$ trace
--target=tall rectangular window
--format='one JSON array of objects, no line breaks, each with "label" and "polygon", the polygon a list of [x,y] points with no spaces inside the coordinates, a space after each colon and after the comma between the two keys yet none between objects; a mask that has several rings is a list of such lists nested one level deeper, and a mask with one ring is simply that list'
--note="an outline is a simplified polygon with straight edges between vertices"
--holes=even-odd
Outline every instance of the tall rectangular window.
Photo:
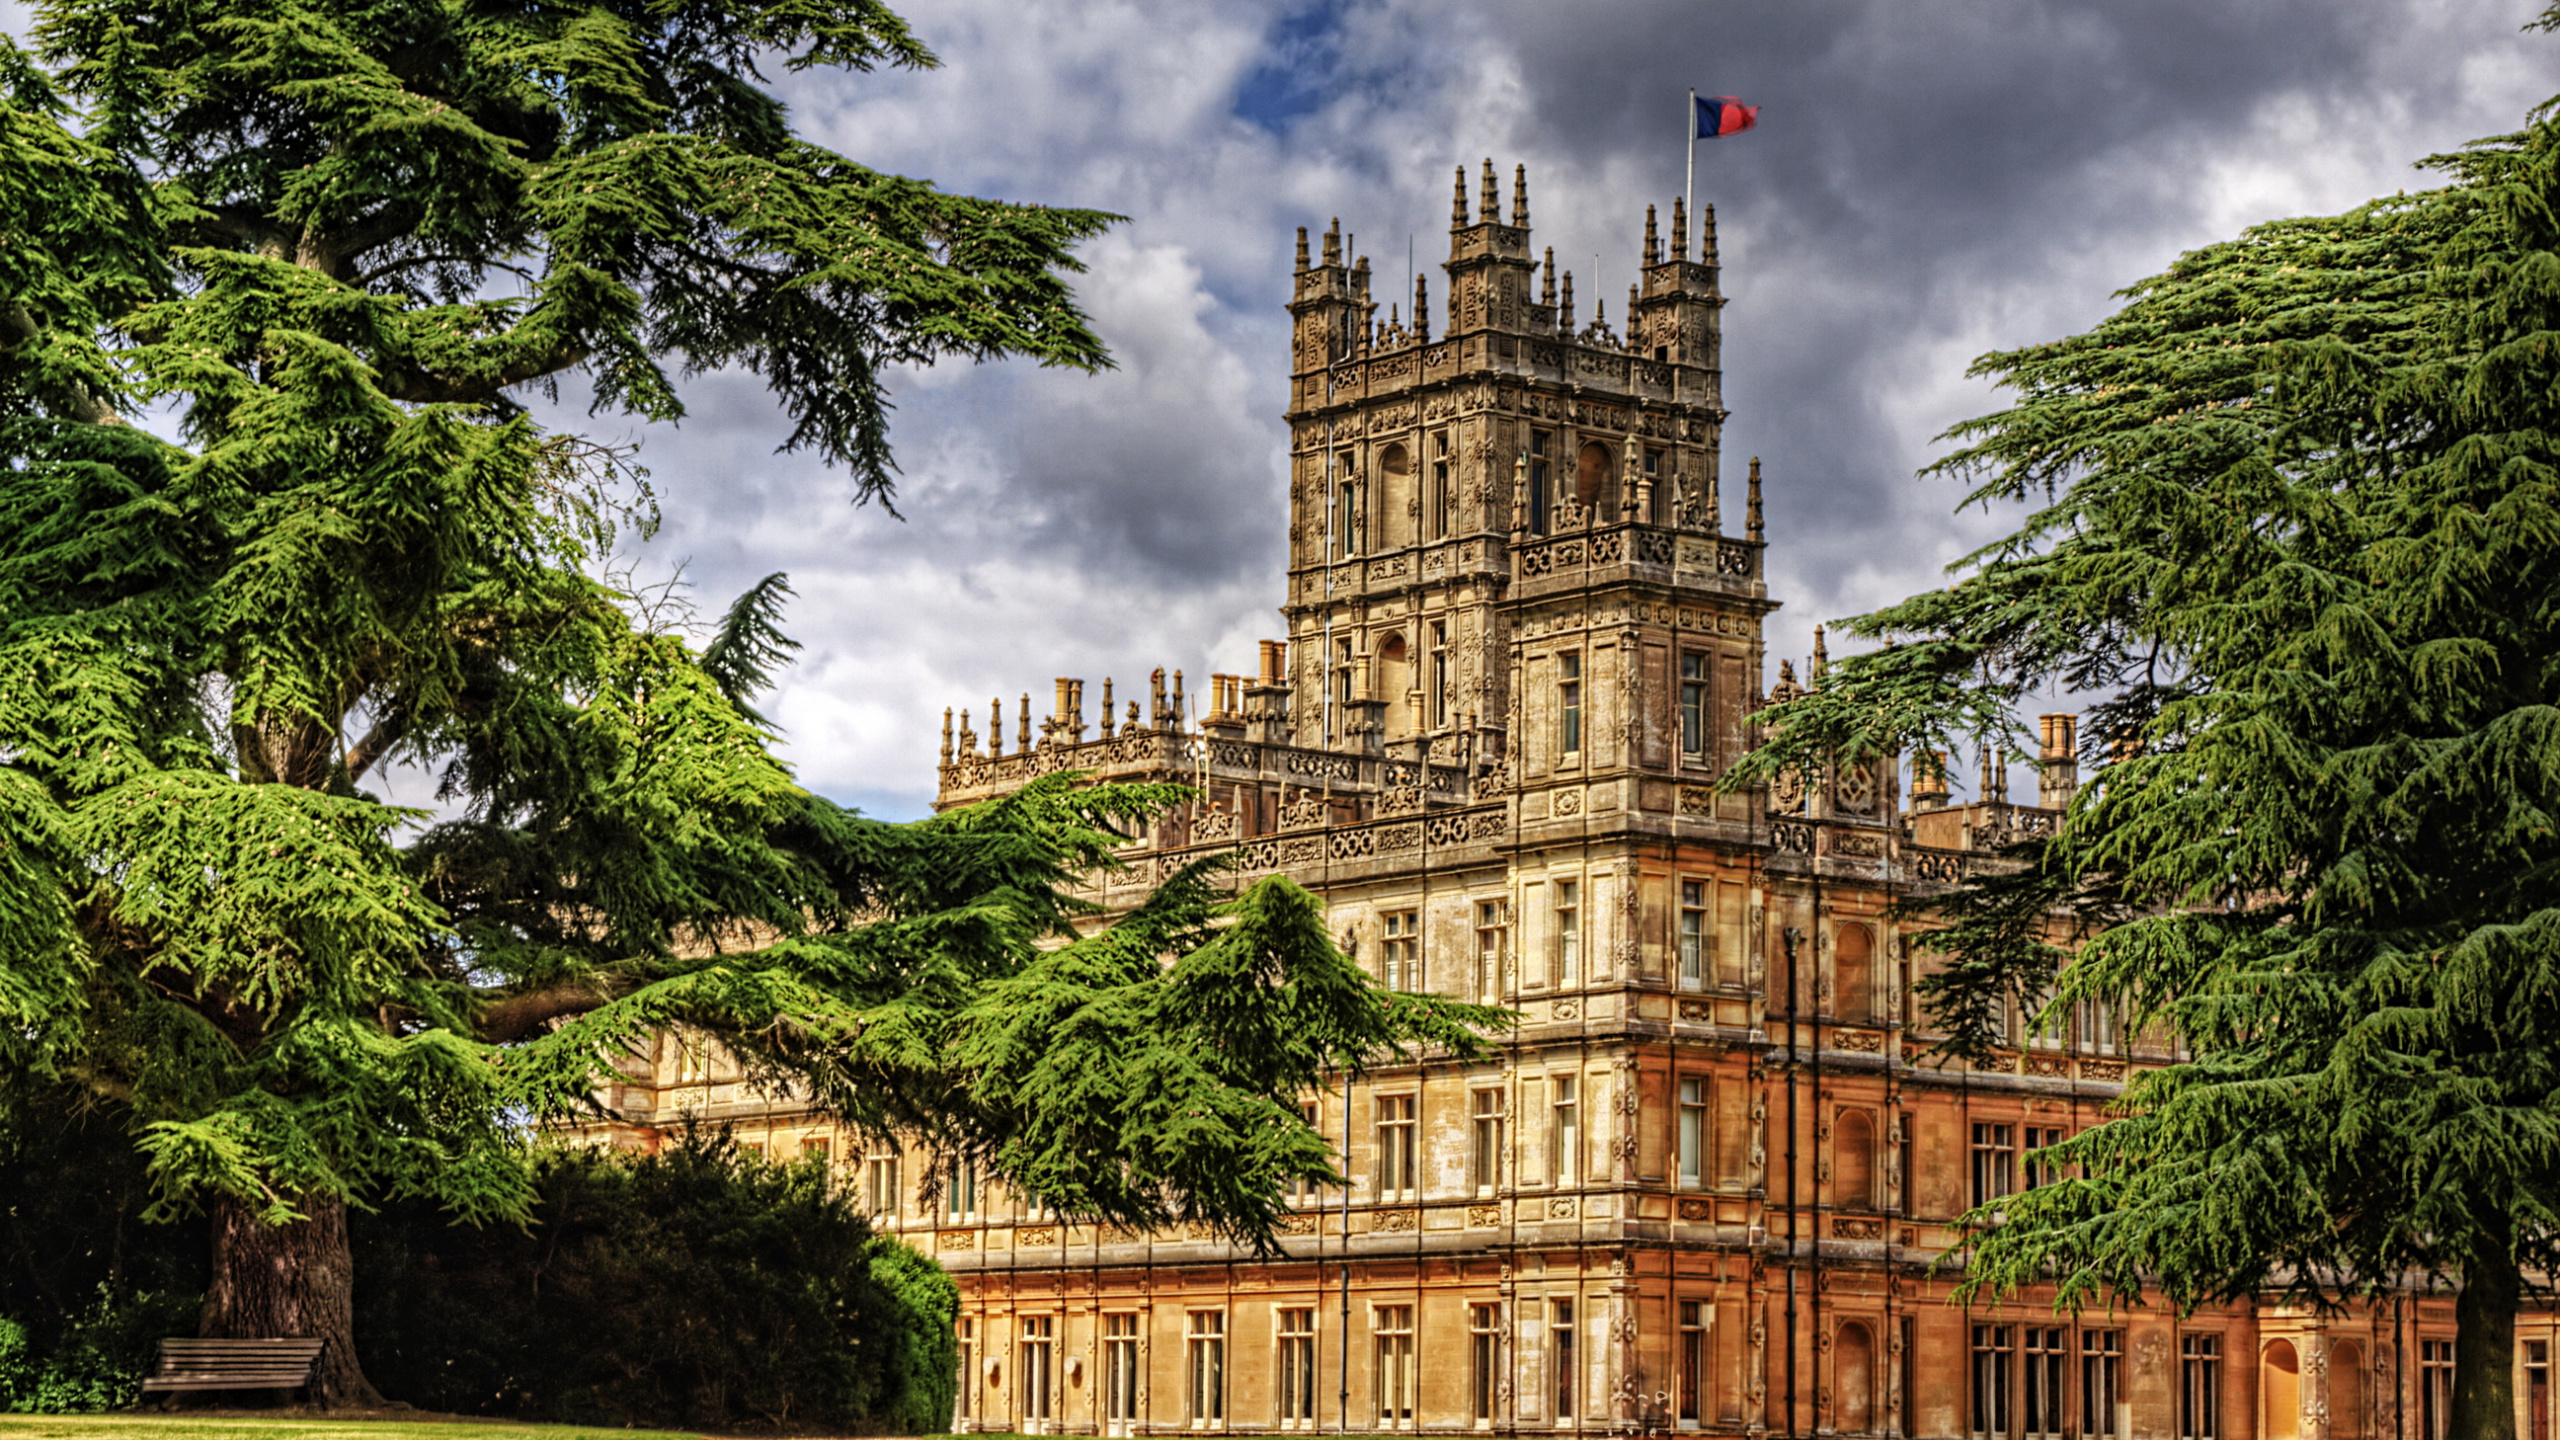
[{"label": "tall rectangular window", "polygon": [[1317,1419],[1315,1311],[1311,1308],[1282,1308],[1277,1315],[1278,1344],[1277,1369],[1280,1426],[1284,1429],[1314,1429]]},{"label": "tall rectangular window", "polygon": [[1452,682],[1452,664],[1449,646],[1449,628],[1447,622],[1433,622],[1430,627],[1429,672],[1430,693],[1428,701],[1431,727],[1436,730],[1446,728],[1450,723],[1450,694]]},{"label": "tall rectangular window", "polygon": [[868,1211],[875,1219],[895,1223],[902,1198],[900,1157],[895,1152],[871,1155],[866,1162],[864,1180],[864,1197]]},{"label": "tall rectangular window", "polygon": [[1680,905],[1678,919],[1678,980],[1682,989],[1704,989],[1708,965],[1709,925],[1708,881],[1683,879],[1680,883]]},{"label": "tall rectangular window", "polygon": [[1505,1114],[1505,1093],[1500,1087],[1474,1089],[1470,1095],[1471,1123],[1471,1147],[1469,1161],[1469,1180],[1477,1195],[1487,1197],[1493,1195],[1500,1182],[1503,1119]]},{"label": "tall rectangular window", "polygon": [[2060,1144],[2066,1137],[2066,1131],[2059,1127],[2027,1126],[2023,1132],[2023,1143],[2027,1153],[2022,1162],[2024,1188],[2031,1189],[2052,1183],[2061,1177],[2058,1162],[2040,1156],[2038,1152],[2048,1147]]},{"label": "tall rectangular window", "polygon": [[1644,453],[1643,472],[1647,480],[1650,499],[1647,512],[1644,517],[1650,523],[1663,524],[1668,511],[1669,495],[1662,471],[1664,451],[1649,447]]},{"label": "tall rectangular window", "polygon": [[2121,1395],[2122,1334],[2120,1330],[2084,1330],[2081,1335],[2081,1434],[2089,1440],[2118,1436],[2117,1410]]},{"label": "tall rectangular window", "polygon": [[1499,1348],[1500,1308],[1498,1304],[1485,1303],[1469,1305],[1470,1359],[1469,1387],[1471,1419],[1478,1428],[1490,1428],[1496,1418],[1496,1401],[1500,1380]]},{"label": "tall rectangular window", "polygon": [[[2181,1440],[2216,1440],[2219,1434],[2219,1412],[2221,1388],[2219,1335],[2192,1334],[2180,1337],[2181,1379],[2179,1422]],[[2429,1433],[2428,1440],[2443,1440],[2441,1430]]]},{"label": "tall rectangular window", "polygon": [[1582,747],[1582,656],[1578,653],[1567,652],[1558,656],[1559,677],[1558,692],[1560,749],[1567,755],[1578,755]]},{"label": "tall rectangular window", "polygon": [[1138,1417],[1139,1369],[1139,1315],[1125,1312],[1103,1315],[1103,1383],[1104,1417],[1112,1435],[1126,1435]]},{"label": "tall rectangular window", "polygon": [[[1285,1193],[1293,1205],[1303,1206],[1321,1204],[1321,1187],[1312,1179],[1298,1177],[1288,1181]],[[1301,1120],[1310,1129],[1322,1134],[1317,1101],[1301,1101],[1297,1107]]]},{"label": "tall rectangular window", "polygon": [[1417,1096],[1409,1094],[1376,1097],[1375,1177],[1380,1199],[1411,1198],[1418,1186]]},{"label": "tall rectangular window", "polygon": [[1527,463],[1528,531],[1544,535],[1549,529],[1551,495],[1550,460],[1551,431],[1532,430]]},{"label": "tall rectangular window", "polygon": [[2013,1193],[2015,1151],[2013,1127],[2005,1124],[1976,1123],[1972,1127],[1972,1203],[1978,1207]]},{"label": "tall rectangular window", "polygon": [[945,1187],[946,1210],[949,1220],[958,1221],[976,1218],[980,1208],[979,1179],[976,1167],[972,1164],[962,1163],[952,1168]]},{"label": "tall rectangular window", "polygon": [[1689,651],[1680,656],[1679,720],[1682,757],[1693,762],[1702,762],[1705,756],[1708,728],[1708,656]]},{"label": "tall rectangular window", "polygon": [[1555,1421],[1561,1427],[1570,1426],[1575,1415],[1576,1383],[1575,1307],[1573,1300],[1555,1299],[1549,1302],[1550,1309],[1548,1338],[1551,1364]]},{"label": "tall rectangular window", "polygon": [[2421,1340],[2420,1375],[2421,1425],[2419,1440],[2446,1440],[2453,1406],[2455,1366],[2454,1342],[2442,1340]]},{"label": "tall rectangular window", "polygon": [[2013,1418],[2015,1353],[2012,1327],[2004,1325],[1976,1325],[1972,1327],[1971,1420],[1970,1433],[1991,1440],[2011,1440]]},{"label": "tall rectangular window", "polygon": [[2023,1404],[2024,1435],[2030,1440],[2061,1440],[2065,1433],[2065,1384],[2069,1369],[2068,1331],[2062,1327],[2030,1326],[2024,1329]]},{"label": "tall rectangular window", "polygon": [[1507,926],[1505,902],[1498,900],[1477,901],[1475,908],[1475,997],[1486,1003],[1497,1002],[1501,997],[1503,964],[1507,951]]},{"label": "tall rectangular window", "polygon": [[1216,1311],[1190,1312],[1187,1331],[1188,1418],[1194,1427],[1208,1427],[1224,1423],[1224,1313]]},{"label": "tall rectangular window", "polygon": [[1413,1307],[1409,1305],[1373,1306],[1373,1387],[1377,1402],[1377,1419],[1382,1429],[1412,1429],[1418,1380],[1414,1367]]},{"label": "tall rectangular window", "polygon": [[1581,1132],[1578,1099],[1578,1079],[1570,1074],[1550,1077],[1553,1093],[1549,1138],[1551,1182],[1559,1187],[1574,1184],[1581,1172]]},{"label": "tall rectangular window", "polygon": [[2117,1054],[2121,1044],[2116,1009],[2105,1001],[2085,1000],[2078,1003],[2079,1044],[2088,1052],[2103,1055]]},{"label": "tall rectangular window", "polygon": [[1579,984],[1579,882],[1572,880],[1554,881],[1553,934],[1550,955],[1550,983],[1558,987]]},{"label": "tall rectangular window", "polygon": [[1422,989],[1419,944],[1419,911],[1387,912],[1383,919],[1383,943],[1381,949],[1381,982],[1387,989],[1410,991]]},{"label": "tall rectangular window", "polygon": [[1679,1184],[1695,1188],[1704,1184],[1708,1127],[1708,1086],[1704,1077],[1685,1077],[1680,1080],[1677,1122],[1677,1157]]},{"label": "tall rectangular window", "polygon": [[1055,1316],[1026,1316],[1021,1318],[1020,1358],[1018,1369],[1019,1417],[1026,1422],[1046,1422],[1052,1415]]},{"label": "tall rectangular window", "polygon": [[1433,433],[1432,493],[1429,502],[1429,539],[1444,539],[1451,533],[1454,523],[1455,498],[1451,481],[1451,445],[1449,431],[1444,430]]},{"label": "tall rectangular window", "polygon": [[975,1414],[974,1398],[979,1381],[975,1372],[976,1330],[974,1317],[960,1317],[955,1326],[958,1354],[958,1381],[955,1398],[956,1417],[965,1418]]},{"label": "tall rectangular window", "polygon": [[2527,1423],[2522,1440],[2551,1440],[2551,1371],[2549,1342],[2536,1340],[2525,1342],[2525,1404]]},{"label": "tall rectangular window", "polygon": [[1341,724],[1347,717],[1352,694],[1353,646],[1349,638],[1336,641],[1334,680],[1334,696],[1335,724]]},{"label": "tall rectangular window", "polygon": [[1702,1404],[1708,1363],[1708,1321],[1711,1307],[1699,1301],[1680,1301],[1678,1308],[1679,1327],[1676,1384],[1676,1418],[1684,1424],[1694,1426],[1703,1420]]}]

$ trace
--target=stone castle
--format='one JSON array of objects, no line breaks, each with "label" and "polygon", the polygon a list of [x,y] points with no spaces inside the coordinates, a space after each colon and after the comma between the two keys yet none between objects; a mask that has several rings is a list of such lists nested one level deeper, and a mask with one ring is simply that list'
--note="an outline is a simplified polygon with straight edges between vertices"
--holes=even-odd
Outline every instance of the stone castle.
[{"label": "stone castle", "polygon": [[[1353,1185],[1299,1195],[1285,1259],[1260,1261],[1202,1232],[1136,1235],[1074,1223],[929,1155],[855,1145],[823,1116],[752,1091],[716,1057],[671,1040],[606,1098],[642,1136],[689,1113],[726,1121],[771,1154],[824,1153],[887,1226],[938,1257],[963,1288],[958,1430],[1121,1435],[1178,1431],[1697,1432],[2138,1440],[2442,1440],[2451,1397],[2452,1297],[2417,1291],[2345,1316],[2254,1306],[2056,1316],[2046,1296],[1957,1309],[1933,1263],[1959,1241],[1959,1213],[2047,1178],[2036,1149],[2099,1120],[2132,1069],[2172,1058],[2167,1036],[2124,1033],[2103,1007],[2035,1031],[2013,1016],[2013,1048],[1989,1068],[1935,1063],[1895,899],[1959,881],[2003,842],[2053,826],[2077,775],[2072,716],[2046,716],[2037,801],[2013,805],[1992,766],[1971,803],[1952,804],[1941,766],[1843,768],[1812,784],[1720,795],[1714,784],[1752,743],[1754,711],[1800,685],[1790,665],[1764,694],[1762,477],[1755,460],[1730,506],[1720,463],[1719,273],[1713,212],[1644,219],[1641,274],[1613,331],[1602,307],[1577,326],[1571,277],[1533,247],[1525,173],[1513,172],[1507,218],[1490,161],[1472,195],[1460,169],[1436,335],[1427,279],[1381,323],[1366,261],[1300,231],[1293,282],[1287,639],[1264,642],[1253,674],[1209,676],[1205,704],[1156,672],[1141,703],[1105,682],[1090,726],[1082,680],[1058,679],[1049,715],[945,719],[938,807],[971,804],[1058,769],[1194,785],[1201,801],[1164,817],[1092,896],[1117,910],[1205,851],[1239,849],[1245,874],[1286,873],[1324,898],[1342,945],[1385,984],[1506,1004],[1521,1016],[1487,1062],[1424,1061],[1303,1098]],[[2548,1440],[2550,1316],[2519,1323],[2520,1436]],[[1801,684],[1821,684],[1820,640]]]}]

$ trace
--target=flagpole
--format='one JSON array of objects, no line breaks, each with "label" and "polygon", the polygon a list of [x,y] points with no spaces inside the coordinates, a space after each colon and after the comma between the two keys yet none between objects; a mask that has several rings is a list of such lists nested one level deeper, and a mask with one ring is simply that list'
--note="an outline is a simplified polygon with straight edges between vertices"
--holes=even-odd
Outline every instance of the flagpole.
[{"label": "flagpole", "polygon": [[1697,212],[1694,191],[1694,167],[1696,128],[1696,93],[1693,86],[1689,91],[1684,123],[1687,139],[1687,154],[1685,184],[1685,208],[1694,226]]}]

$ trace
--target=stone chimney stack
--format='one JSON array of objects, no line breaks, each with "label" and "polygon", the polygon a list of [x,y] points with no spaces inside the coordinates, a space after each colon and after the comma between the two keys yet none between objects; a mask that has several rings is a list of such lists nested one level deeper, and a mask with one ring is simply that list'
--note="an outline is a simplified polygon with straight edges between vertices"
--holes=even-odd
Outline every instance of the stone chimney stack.
[{"label": "stone chimney stack", "polygon": [[2037,804],[2039,808],[2060,810],[2068,807],[2078,788],[2076,736],[2076,713],[2055,713],[2040,716],[2039,782]]}]

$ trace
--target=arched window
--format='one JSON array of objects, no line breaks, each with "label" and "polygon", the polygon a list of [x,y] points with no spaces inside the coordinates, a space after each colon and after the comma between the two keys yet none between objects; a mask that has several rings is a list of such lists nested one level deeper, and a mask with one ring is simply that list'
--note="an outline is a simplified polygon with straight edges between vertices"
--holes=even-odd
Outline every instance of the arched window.
[{"label": "arched window", "polygon": [[2366,1380],[2363,1349],[2356,1341],[2341,1340],[2333,1343],[2328,1396],[2331,1440],[2364,1440],[2366,1433]]},{"label": "arched window", "polygon": [[1416,537],[1414,512],[1416,508],[1415,467],[1407,447],[1399,442],[1388,445],[1382,453],[1379,466],[1382,482],[1377,527],[1382,549],[1389,549],[1412,543]]},{"label": "arched window", "polygon": [[1873,1021],[1874,981],[1873,933],[1863,924],[1843,923],[1836,928],[1833,938],[1833,1012],[1845,1022],[1864,1024]]},{"label": "arched window", "polygon": [[1834,1128],[1833,1167],[1835,1205],[1842,1209],[1869,1210],[1877,1208],[1876,1187],[1877,1168],[1874,1121],[1868,1112],[1859,1108],[1839,1111]]},{"label": "arched window", "polygon": [[1874,1429],[1875,1407],[1873,1401],[1874,1342],[1868,1326],[1862,1321],[1843,1322],[1836,1336],[1834,1351],[1834,1430],[1843,1433],[1865,1433]]},{"label": "arched window", "polygon": [[1413,708],[1409,701],[1413,674],[1407,642],[1400,632],[1390,632],[1379,641],[1376,653],[1376,698],[1385,701],[1384,732],[1388,738],[1398,738],[1411,733],[1416,728]]},{"label": "arched window", "polygon": [[2280,1339],[2268,1343],[2262,1351],[2260,1440],[2300,1440],[2300,1416],[2299,1360],[2292,1342]]},{"label": "arched window", "polygon": [[1574,478],[1574,497],[1579,504],[1597,507],[1596,523],[1610,523],[1616,520],[1618,479],[1609,449],[1594,440],[1583,444],[1577,453]]}]

